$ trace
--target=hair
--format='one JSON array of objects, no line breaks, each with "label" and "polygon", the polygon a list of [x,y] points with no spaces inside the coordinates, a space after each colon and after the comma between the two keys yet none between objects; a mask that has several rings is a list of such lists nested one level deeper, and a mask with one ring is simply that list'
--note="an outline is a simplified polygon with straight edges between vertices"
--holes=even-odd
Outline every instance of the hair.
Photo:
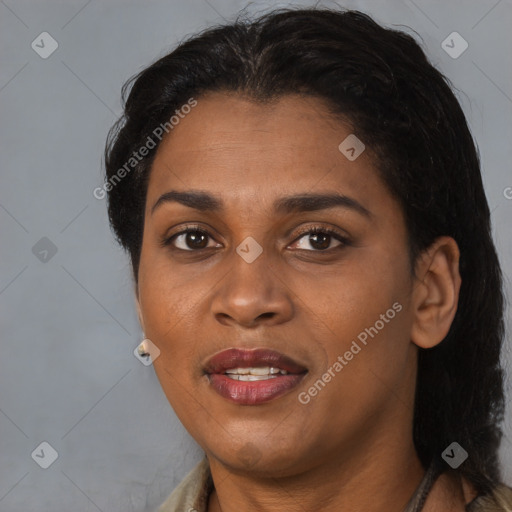
[{"label": "hair", "polygon": [[[462,283],[456,315],[445,340],[430,350],[419,349],[413,428],[414,445],[424,467],[441,460],[441,453],[456,440],[470,455],[457,470],[482,493],[488,493],[501,478],[498,457],[504,408],[503,371],[500,365],[501,344],[504,337],[502,275],[491,233],[490,214],[482,183],[478,153],[464,115],[448,79],[433,67],[414,38],[404,32],[382,27],[367,15],[357,11],[288,8],[276,10],[252,20],[238,18],[230,24],[212,27],[188,39],[127,82],[121,90],[125,113],[109,131],[105,152],[106,180],[110,179],[169,117],[192,97],[199,98],[209,92],[233,93],[260,103],[276,101],[285,95],[298,94],[323,100],[332,113],[349,124],[373,155],[377,172],[403,210],[413,271],[416,258],[440,236],[452,236],[459,246]],[[108,191],[108,216],[117,241],[129,252],[136,284],[141,249],[148,178],[156,148]]]}]

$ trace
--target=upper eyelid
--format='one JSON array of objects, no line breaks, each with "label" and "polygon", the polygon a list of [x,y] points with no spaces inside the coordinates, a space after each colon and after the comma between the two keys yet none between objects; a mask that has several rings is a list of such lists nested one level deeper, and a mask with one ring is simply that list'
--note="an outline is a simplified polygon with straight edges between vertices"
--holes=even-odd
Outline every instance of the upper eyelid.
[{"label": "upper eyelid", "polygon": [[[314,225],[303,229],[296,235],[300,237],[311,232],[317,231],[324,232],[322,231],[328,232],[333,235],[337,235],[343,238],[349,238],[349,236],[342,233],[337,231],[337,229],[319,225]],[[169,236],[165,236],[165,239],[170,239],[189,232],[194,232],[194,231],[206,234],[212,238],[214,238],[211,232],[207,229],[199,226],[192,225],[181,229],[181,230]]]}]

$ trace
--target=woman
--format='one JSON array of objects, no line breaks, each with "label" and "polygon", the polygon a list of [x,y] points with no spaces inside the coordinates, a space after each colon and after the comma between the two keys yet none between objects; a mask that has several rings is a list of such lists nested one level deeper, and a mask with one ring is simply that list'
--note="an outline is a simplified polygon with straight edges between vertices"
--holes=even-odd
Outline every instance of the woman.
[{"label": "woman", "polygon": [[448,84],[408,34],[383,28],[361,12],[293,9],[276,11],[252,22],[241,21],[204,31],[143,71],[124,88],[125,114],[110,134],[106,150],[106,173],[110,221],[117,238],[131,257],[140,322],[147,339],[140,351],[149,353],[166,396],[186,429],[205,451],[205,457],[161,507],[161,511],[231,512],[236,511],[463,511],[512,510],[512,490],[501,484],[497,453],[504,407],[502,370],[499,361],[503,332],[503,303],[500,268],[491,236],[489,211],[482,184],[477,154],[464,115]]}]

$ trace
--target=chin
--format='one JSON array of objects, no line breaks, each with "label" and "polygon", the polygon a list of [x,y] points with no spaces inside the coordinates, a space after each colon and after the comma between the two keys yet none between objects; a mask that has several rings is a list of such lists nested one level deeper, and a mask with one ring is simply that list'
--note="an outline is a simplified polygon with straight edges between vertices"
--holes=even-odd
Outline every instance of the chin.
[{"label": "chin", "polygon": [[291,476],[298,473],[302,468],[306,466],[304,462],[305,458],[297,457],[297,450],[290,447],[290,449],[277,451],[271,449],[268,444],[260,448],[257,444],[249,441],[244,444],[242,443],[238,449],[231,450],[227,453],[221,453],[217,450],[212,451],[207,451],[209,458],[213,458],[231,471],[239,473],[249,473],[252,477],[257,476],[267,478],[277,478]]}]

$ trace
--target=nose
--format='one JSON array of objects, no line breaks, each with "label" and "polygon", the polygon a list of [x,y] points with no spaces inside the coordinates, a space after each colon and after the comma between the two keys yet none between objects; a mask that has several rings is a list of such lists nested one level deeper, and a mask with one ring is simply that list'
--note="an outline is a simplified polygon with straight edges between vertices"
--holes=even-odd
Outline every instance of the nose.
[{"label": "nose", "polygon": [[234,252],[231,269],[222,281],[220,286],[216,291],[211,304],[211,311],[217,321],[223,325],[237,325],[254,328],[263,323],[268,326],[282,323],[290,320],[293,314],[293,305],[290,288],[286,284],[283,277],[279,275],[276,269],[270,266],[264,251],[256,260],[249,263]]}]

